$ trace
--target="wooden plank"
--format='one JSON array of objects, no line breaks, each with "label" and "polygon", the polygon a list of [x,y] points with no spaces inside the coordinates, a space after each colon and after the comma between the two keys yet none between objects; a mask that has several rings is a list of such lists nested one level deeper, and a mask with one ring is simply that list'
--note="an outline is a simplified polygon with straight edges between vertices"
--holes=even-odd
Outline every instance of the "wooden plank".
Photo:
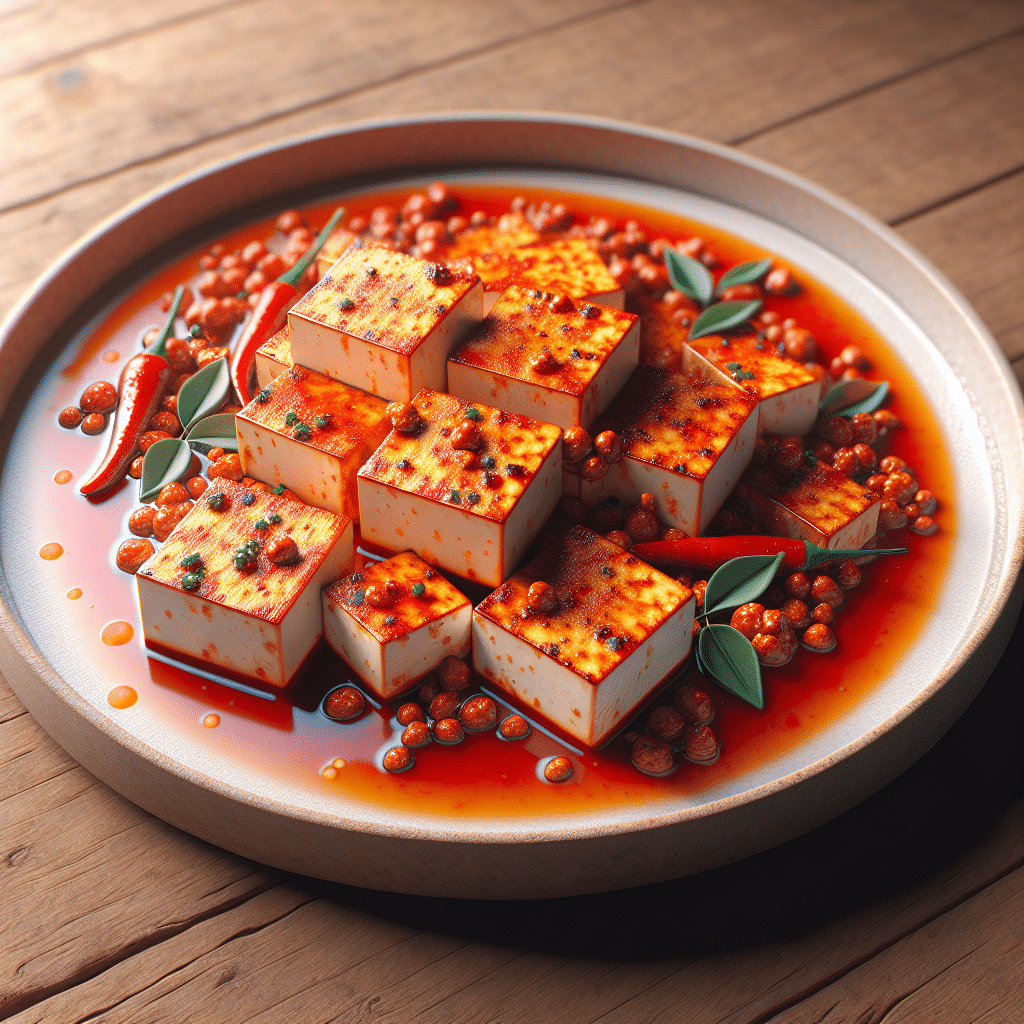
[{"label": "wooden plank", "polygon": [[77,763],[46,735],[29,714],[23,714],[0,723],[0,802],[5,800],[48,779],[53,778],[75,767]]},{"label": "wooden plank", "polygon": [[[37,783],[22,785],[0,805],[0,872],[3,880],[4,912],[0,917],[0,1019],[102,969],[252,896],[277,882],[281,875],[213,848],[157,820],[103,786],[78,766],[47,779],[48,765],[36,763]],[[31,718],[25,716],[0,727],[5,732]]]},{"label": "wooden plank", "polygon": [[1019,172],[899,225],[899,233],[916,247],[956,284],[976,309],[1009,359],[1018,361],[1024,354],[1024,308],[1020,282],[1024,281],[1024,172]]},{"label": "wooden plank", "polygon": [[8,134],[5,147],[4,205],[18,204],[131,163],[163,154],[225,132],[360,88],[561,23],[628,0],[568,0],[554,5],[544,0],[519,0],[498,6],[481,0],[454,5],[440,0],[394,0],[385,9],[373,0],[355,0],[342,6],[329,0],[311,0],[300,6],[280,0],[256,0],[251,5],[227,7],[83,53],[74,64],[56,75],[45,69],[0,81],[0,105],[7,110]]},{"label": "wooden plank", "polygon": [[887,221],[898,221],[1024,166],[1024,103],[1024,34],[1016,33],[912,76],[839,103],[823,111],[762,133],[742,144],[744,150],[790,168],[831,189]]},{"label": "wooden plank", "polygon": [[798,1024],[812,1019],[817,1024],[839,1024],[850,1021],[884,1021],[893,1024],[940,1020],[945,1024],[972,1024],[978,1020],[1007,1021],[1018,1019],[1024,998],[1024,869],[1020,869],[949,913],[937,919],[797,1006],[770,1019],[770,1024]]},{"label": "wooden plank", "polygon": [[228,4],[237,5],[238,0],[149,0],[145,3],[113,5],[107,0],[77,0],[73,5],[57,0],[42,3],[28,3],[14,7],[8,2],[3,4],[2,14],[6,44],[0,52],[0,77],[25,71],[37,66],[67,59],[83,49],[126,38],[172,21],[181,20]]}]

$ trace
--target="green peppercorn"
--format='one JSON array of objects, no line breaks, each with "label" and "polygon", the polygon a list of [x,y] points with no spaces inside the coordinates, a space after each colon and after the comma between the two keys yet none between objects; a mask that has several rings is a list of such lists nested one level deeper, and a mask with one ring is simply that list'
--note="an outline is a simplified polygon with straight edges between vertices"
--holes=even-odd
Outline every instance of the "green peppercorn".
[{"label": "green peppercorn", "polygon": [[254,524],[256,529],[261,531],[265,531],[270,527],[266,519],[260,518]]},{"label": "green peppercorn", "polygon": [[184,568],[191,568],[202,562],[202,555],[199,553],[190,553],[183,558],[180,563],[180,566]]},{"label": "green peppercorn", "polygon": [[281,516],[275,512],[270,515],[269,518],[270,523],[277,524],[281,523],[283,521]]},{"label": "green peppercorn", "polygon": [[293,425],[299,420],[299,416],[295,411],[291,410],[286,413],[285,418],[285,424],[289,426]]},{"label": "green peppercorn", "polygon": [[331,416],[330,412],[325,414],[322,414],[316,417],[315,424],[318,429],[325,430],[330,426]]},{"label": "green peppercorn", "polygon": [[203,577],[201,574],[194,572],[188,572],[183,575],[181,582],[182,588],[189,591],[196,590],[201,584]]},{"label": "green peppercorn", "polygon": [[482,414],[474,407],[469,407],[464,414],[464,419],[476,421],[481,421],[483,418]]},{"label": "green peppercorn", "polygon": [[411,592],[414,597],[422,597],[425,592],[425,584],[421,582],[418,582],[413,585]]},{"label": "green peppercorn", "polygon": [[216,511],[223,509],[226,503],[226,494],[221,491],[216,491],[206,495],[206,503],[209,508]]},{"label": "green peppercorn", "polygon": [[357,589],[352,595],[349,600],[349,604],[357,606],[362,604],[365,598],[365,591],[362,589]]},{"label": "green peppercorn", "polygon": [[344,297],[337,304],[339,308],[346,311],[354,308],[355,304],[353,300],[348,297]]},{"label": "green peppercorn", "polygon": [[297,440],[307,441],[311,439],[312,431],[310,426],[302,422],[295,423],[293,430],[293,435]]},{"label": "green peppercorn", "polygon": [[461,503],[461,496],[459,490],[452,488],[447,499],[449,503],[457,505]]},{"label": "green peppercorn", "polygon": [[203,329],[201,325],[197,323],[191,326],[189,333],[192,338],[197,338],[203,336]]},{"label": "green peppercorn", "polygon": [[469,491],[467,494],[467,500],[470,505],[474,505],[478,503],[481,499],[480,493],[473,491]]},{"label": "green peppercorn", "polygon": [[246,491],[241,497],[241,501],[244,506],[251,506],[255,501],[255,497],[254,493],[250,491]]},{"label": "green peppercorn", "polygon": [[271,390],[269,386],[260,391],[257,396],[257,401],[261,404],[265,404],[270,400],[271,394]]},{"label": "green peppercorn", "polygon": [[275,486],[270,489],[273,493],[279,496],[283,494],[286,488],[283,484],[280,484]]}]

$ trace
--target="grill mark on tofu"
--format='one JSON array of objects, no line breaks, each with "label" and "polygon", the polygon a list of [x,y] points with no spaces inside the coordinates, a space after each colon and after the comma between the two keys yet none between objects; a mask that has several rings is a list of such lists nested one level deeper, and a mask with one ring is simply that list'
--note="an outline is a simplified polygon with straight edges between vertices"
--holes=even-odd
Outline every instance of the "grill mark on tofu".
[{"label": "grill mark on tofu", "polygon": [[741,387],[752,392],[761,400],[814,382],[818,379],[800,363],[778,353],[772,344],[758,341],[756,335],[730,336],[726,339],[720,336],[706,336],[693,341],[687,341],[687,345],[727,375],[726,364],[739,363],[744,372],[753,374],[753,379],[744,379],[737,382]]}]

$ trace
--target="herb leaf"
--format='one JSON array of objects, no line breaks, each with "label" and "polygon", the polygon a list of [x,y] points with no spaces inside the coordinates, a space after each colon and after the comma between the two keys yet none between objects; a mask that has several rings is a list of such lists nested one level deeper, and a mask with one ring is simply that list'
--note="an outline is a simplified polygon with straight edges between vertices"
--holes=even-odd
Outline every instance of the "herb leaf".
[{"label": "herb leaf", "polygon": [[742,263],[725,272],[719,280],[714,293],[719,296],[725,289],[734,285],[757,282],[768,273],[772,266],[772,258],[767,258],[761,261]]},{"label": "herb leaf", "polygon": [[703,616],[739,606],[755,600],[768,588],[785,556],[781,552],[776,555],[759,555],[734,558],[724,564],[712,576],[706,586]]},{"label": "herb leaf", "polygon": [[235,415],[230,413],[226,413],[206,417],[194,424],[186,436],[186,440],[197,450],[205,454],[212,447],[219,447],[232,451],[238,451],[238,441],[235,429]]},{"label": "herb leaf", "polygon": [[164,438],[154,443],[147,451],[144,458],[140,480],[140,501],[147,502],[156,496],[165,485],[181,479],[187,472],[191,463],[192,453],[187,442],[179,438]]},{"label": "herb leaf", "polygon": [[703,306],[707,305],[714,293],[714,283],[710,273],[701,262],[670,247],[665,247],[664,255],[668,277],[672,287],[688,297],[697,301]]},{"label": "herb leaf", "polygon": [[881,406],[889,392],[888,382],[875,382],[859,379],[839,382],[831,388],[819,406],[819,416],[839,415],[845,417],[866,412],[873,412]]},{"label": "herb leaf", "polygon": [[752,301],[728,301],[720,302],[704,310],[696,319],[690,329],[688,337],[691,341],[704,336],[720,333],[742,324],[756,314],[761,308],[763,304],[761,300]]},{"label": "herb leaf", "polygon": [[711,676],[725,689],[749,703],[759,710],[763,710],[764,702],[759,660],[749,640],[733,627],[723,624],[712,624],[701,629],[698,638],[698,655],[702,671]]},{"label": "herb leaf", "polygon": [[210,363],[195,373],[183,383],[178,393],[177,404],[177,415],[186,433],[195,423],[219,409],[228,398],[231,386],[227,360],[222,358]]}]

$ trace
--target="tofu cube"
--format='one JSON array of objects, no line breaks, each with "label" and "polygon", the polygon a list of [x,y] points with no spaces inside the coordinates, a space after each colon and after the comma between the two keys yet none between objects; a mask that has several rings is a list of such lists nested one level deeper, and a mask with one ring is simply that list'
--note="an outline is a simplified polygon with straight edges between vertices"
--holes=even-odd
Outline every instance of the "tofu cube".
[{"label": "tofu cube", "polygon": [[512,277],[508,283],[516,282],[539,290],[567,296],[574,300],[588,299],[596,303],[621,309],[624,305],[624,292],[599,256],[584,239],[571,238],[554,240],[544,245],[521,248],[511,255]]},{"label": "tofu cube", "polygon": [[655,496],[659,518],[693,536],[703,532],[749,465],[757,439],[758,417],[756,396],[728,382],[718,383],[700,375],[665,371],[643,365],[635,371],[611,408],[595,423],[594,432],[613,430],[622,442],[622,459],[608,466],[604,476],[578,479],[578,495],[589,506],[611,495],[634,505],[645,492]]},{"label": "tofu cube", "polygon": [[471,648],[472,603],[447,580],[410,550],[366,567],[328,586],[323,593],[324,636],[329,644],[381,700],[388,700],[410,688],[435,668],[447,656],[465,657]]},{"label": "tofu cube", "polygon": [[292,367],[265,387],[235,417],[239,453],[245,474],[270,485],[283,484],[303,501],[358,521],[357,472],[391,430],[387,414],[385,400],[302,367]]},{"label": "tofu cube", "polygon": [[[641,319],[639,357],[639,363],[661,369],[678,371],[684,369],[683,355],[689,327],[672,317],[677,308],[650,296],[639,294],[635,301]],[[688,303],[683,307],[693,319],[697,314],[689,310],[693,303]]]},{"label": "tofu cube", "polygon": [[[531,561],[476,607],[473,619],[474,667],[488,680],[565,733],[592,748],[604,742],[689,655],[695,607],[692,591],[583,527],[575,527],[561,541]],[[548,584],[547,594],[538,599],[529,593],[536,583]]]},{"label": "tofu cube", "polygon": [[[321,588],[350,570],[354,559],[352,520],[273,494],[231,483],[223,488],[224,499],[219,509],[211,508],[206,496],[197,502],[158,551],[141,568],[136,578],[146,646],[154,651],[271,692],[280,691],[291,683],[312,653],[323,631]],[[253,541],[259,552],[243,569],[234,560],[241,544]],[[275,564],[270,558],[286,559],[291,555],[291,564]]]},{"label": "tofu cube", "polygon": [[482,288],[477,274],[449,268],[379,246],[349,249],[319,284],[288,312],[293,362],[390,400],[408,401],[421,387],[443,390],[446,386],[446,361],[452,350],[482,319]]},{"label": "tofu cube", "polygon": [[780,434],[803,435],[809,432],[817,417],[825,377],[820,367],[816,373],[794,360],[779,354],[776,348],[752,335],[722,337],[715,335],[688,341],[684,353],[684,368],[693,369],[694,363],[703,364],[703,373],[713,368],[756,395],[760,405],[760,429]]},{"label": "tofu cube", "polygon": [[354,243],[362,244],[354,233],[339,225],[327,238],[317,257],[318,275],[321,279],[328,274],[334,263],[343,256]]},{"label": "tofu cube", "polygon": [[390,551],[412,548],[428,563],[489,586],[497,586],[514,570],[561,496],[561,431],[557,426],[442,393],[423,390],[413,400],[422,422],[412,434],[393,430],[357,475],[362,537]]},{"label": "tofu cube", "polygon": [[842,549],[859,549],[876,534],[881,496],[820,461],[808,459],[803,472],[796,478],[784,478],[766,468],[751,469],[737,488],[736,495],[748,504],[765,530],[772,535],[804,539],[825,548]]},{"label": "tofu cube", "polygon": [[290,331],[287,323],[256,351],[255,364],[258,386],[262,390],[293,365],[291,352]]},{"label": "tofu cube", "polygon": [[486,403],[549,422],[564,428],[587,426],[611,402],[636,366],[639,347],[639,323],[637,315],[609,307],[541,294],[513,284],[502,295],[478,329],[448,360],[448,391],[471,401]]}]

